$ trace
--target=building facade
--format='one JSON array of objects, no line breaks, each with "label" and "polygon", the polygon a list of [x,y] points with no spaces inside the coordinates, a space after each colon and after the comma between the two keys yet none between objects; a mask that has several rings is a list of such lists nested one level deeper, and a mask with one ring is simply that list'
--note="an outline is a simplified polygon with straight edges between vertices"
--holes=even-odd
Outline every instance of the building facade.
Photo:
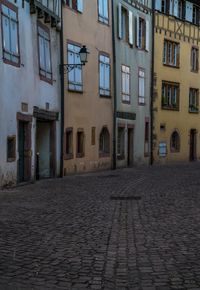
[{"label": "building facade", "polygon": [[153,155],[155,163],[162,163],[195,160],[199,159],[200,155],[199,136],[200,138],[199,107],[199,91],[200,87],[199,60],[199,45],[200,37],[199,20],[200,12],[199,1],[167,1],[155,0],[155,31],[154,35],[155,41],[155,46],[154,63],[155,67],[154,80],[154,94],[153,117],[154,124],[153,129]]},{"label": "building facade", "polygon": [[61,13],[61,1],[51,0],[47,2],[42,0],[37,1],[35,0],[28,1],[20,0],[15,1],[9,0],[0,0],[0,16],[1,20],[0,33],[0,145],[1,149],[0,160],[0,186],[12,185],[21,182],[34,180],[36,178],[49,177],[58,175],[60,171],[60,77],[59,73],[60,53],[60,38],[59,25]]},{"label": "building facade", "polygon": [[150,99],[151,77],[152,45],[151,31],[152,29],[152,6],[150,0],[141,1],[113,0],[114,22],[115,55],[116,103],[116,159],[117,167],[122,167],[131,166],[134,164],[148,164],[150,153]]},{"label": "building facade", "polygon": [[97,0],[93,1],[89,0],[77,0],[73,1],[67,0],[63,8],[63,40],[64,62],[68,64],[80,64],[79,50],[84,44],[89,51],[88,61],[84,67],[78,66],[65,74],[64,81],[64,144],[63,148],[64,158],[63,170],[64,175],[79,172],[98,170],[111,168],[112,158],[112,150],[113,112],[112,101],[113,97],[112,58],[112,24],[111,1],[107,0]]}]

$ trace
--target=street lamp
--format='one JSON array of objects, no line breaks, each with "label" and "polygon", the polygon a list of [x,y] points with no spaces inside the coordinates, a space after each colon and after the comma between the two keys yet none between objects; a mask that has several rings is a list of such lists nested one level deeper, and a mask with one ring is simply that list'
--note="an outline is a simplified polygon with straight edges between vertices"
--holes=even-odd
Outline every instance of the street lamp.
[{"label": "street lamp", "polygon": [[84,66],[87,62],[87,58],[89,53],[86,46],[84,45],[83,45],[80,50],[79,53],[80,60],[80,64],[65,64],[61,65],[62,70],[63,68],[63,72],[64,74],[68,73],[75,68]]}]

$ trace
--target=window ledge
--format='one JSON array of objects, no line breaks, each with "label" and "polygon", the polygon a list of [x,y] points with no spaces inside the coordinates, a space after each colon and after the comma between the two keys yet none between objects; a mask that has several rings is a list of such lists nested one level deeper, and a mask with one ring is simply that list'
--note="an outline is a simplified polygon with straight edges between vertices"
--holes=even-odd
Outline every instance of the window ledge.
[{"label": "window ledge", "polygon": [[99,97],[102,98],[111,99],[111,95],[106,95],[100,94]]},{"label": "window ledge", "polygon": [[84,153],[76,153],[76,157],[79,158],[83,158],[84,157]]},{"label": "window ledge", "polygon": [[3,58],[3,62],[6,64],[14,66],[19,68],[20,66],[20,61],[17,63],[12,61],[5,58]]},{"label": "window ledge", "polygon": [[83,90],[79,91],[81,90],[77,90],[69,89],[68,87],[68,91],[72,93],[76,93],[83,94]]},{"label": "window ledge", "polygon": [[177,69],[180,69],[180,66],[178,65],[176,66],[171,64],[167,64],[163,63],[163,66]]},{"label": "window ledge", "polygon": [[165,106],[160,107],[164,110],[178,111],[179,111],[179,107],[175,107]]},{"label": "window ledge", "polygon": [[48,83],[51,85],[53,85],[53,80],[45,77],[46,76],[44,76],[40,74],[40,80]]},{"label": "window ledge", "polygon": [[74,158],[73,153],[69,154],[65,154],[64,158],[65,160],[69,160]]},{"label": "window ledge", "polygon": [[100,158],[110,157],[110,153],[100,152],[99,155]]}]

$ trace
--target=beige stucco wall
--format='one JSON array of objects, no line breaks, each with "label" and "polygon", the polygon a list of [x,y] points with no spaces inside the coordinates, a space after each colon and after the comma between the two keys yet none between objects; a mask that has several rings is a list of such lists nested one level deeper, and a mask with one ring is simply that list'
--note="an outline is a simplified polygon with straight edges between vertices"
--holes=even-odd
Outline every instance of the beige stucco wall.
[{"label": "beige stucco wall", "polygon": [[[99,95],[99,65],[98,61],[99,57],[99,52],[104,52],[110,55],[111,65],[111,89],[112,87],[112,42],[111,19],[111,3],[109,0],[109,16],[110,26],[102,24],[98,21],[97,1],[85,0],[83,13],[76,12],[66,6],[65,6],[63,11],[64,31],[64,58],[67,63],[67,42],[69,41],[77,43],[81,45],[86,45],[90,53],[88,58],[88,62],[83,69],[83,93],[71,92],[67,90],[67,74],[65,77],[65,103],[64,107],[65,113],[65,119],[64,123],[65,129],[68,127],[73,127],[73,159],[68,160],[64,160],[64,174],[76,172],[97,170],[98,169],[111,168],[112,147],[113,111],[112,106],[113,90],[111,90],[111,94],[112,98],[101,98]],[[110,156],[105,158],[99,158],[99,135],[103,126],[107,126],[110,134]],[[76,158],[76,133],[78,128],[84,129],[85,137],[85,156],[82,158]],[[95,145],[91,145],[91,128],[96,126]]]},{"label": "beige stucco wall", "polygon": [[[155,33],[155,63],[156,83],[154,97],[154,160],[156,162],[164,163],[168,162],[189,161],[190,145],[190,129],[197,129],[197,159],[200,159],[200,118],[199,114],[189,113],[189,88],[193,88],[200,89],[200,73],[195,73],[191,72],[191,50],[192,46],[198,47],[196,40],[193,44],[192,38],[195,34],[197,37],[197,28],[189,23],[185,23],[185,36],[191,36],[190,38],[182,36],[179,37],[179,33],[183,32],[183,24],[177,35],[166,30],[168,24],[167,17],[161,15],[156,17],[156,25],[164,23],[163,28],[165,29],[158,29]],[[161,109],[161,100],[162,80],[180,83],[180,94],[179,111],[173,111]],[[174,68],[163,65],[163,55],[164,39],[173,40],[180,43],[180,68]],[[180,152],[174,153],[170,152],[170,137],[175,128],[180,133]],[[159,157],[158,153],[159,147],[159,142],[166,142],[167,146],[167,153],[166,157]],[[167,126],[165,130],[160,130],[160,124],[163,123]],[[175,26],[172,20],[169,29],[169,30],[173,31]],[[177,30],[179,26],[176,24]]]}]

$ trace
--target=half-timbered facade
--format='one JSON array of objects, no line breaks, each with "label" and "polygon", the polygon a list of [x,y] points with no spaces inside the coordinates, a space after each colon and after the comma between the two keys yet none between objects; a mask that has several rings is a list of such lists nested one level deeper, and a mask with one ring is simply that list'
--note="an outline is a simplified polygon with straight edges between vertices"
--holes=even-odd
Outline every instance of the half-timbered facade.
[{"label": "half-timbered facade", "polygon": [[167,1],[155,0],[155,27],[154,34],[155,44],[154,63],[155,67],[154,80],[154,94],[153,117],[154,122],[153,133],[153,156],[155,162],[163,163],[175,161],[180,161],[197,160],[200,156],[200,151],[199,134],[200,130],[199,113],[199,91],[200,87],[199,56],[199,48],[200,34],[199,21],[200,9],[198,1]]},{"label": "half-timbered facade", "polygon": [[152,25],[151,0],[141,1],[113,0],[114,18],[114,25],[115,53],[116,103],[116,159],[117,167],[131,166],[134,164],[148,164],[149,160],[150,146],[150,90],[151,78],[152,42],[151,33]]},{"label": "half-timbered facade", "polygon": [[29,1],[19,0],[15,1],[9,0],[0,0],[0,18],[1,22],[0,29],[0,145],[1,149],[0,160],[0,186],[12,185],[21,182],[30,181],[37,178],[58,176],[60,167],[60,79],[59,71],[60,55],[60,32],[61,0],[33,0]]}]

